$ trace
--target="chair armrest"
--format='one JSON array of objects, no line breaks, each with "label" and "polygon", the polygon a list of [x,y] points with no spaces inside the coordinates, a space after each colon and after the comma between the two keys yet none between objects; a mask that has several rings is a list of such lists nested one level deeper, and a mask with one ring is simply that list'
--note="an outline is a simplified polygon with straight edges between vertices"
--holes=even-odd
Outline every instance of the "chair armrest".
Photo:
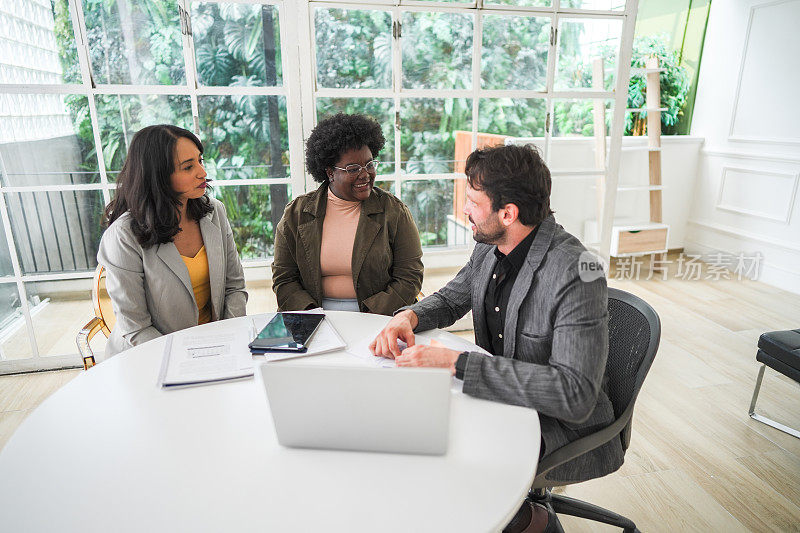
[{"label": "chair armrest", "polygon": [[608,426],[596,432],[569,443],[557,449],[543,458],[539,463],[532,488],[542,488],[552,486],[552,482],[545,484],[544,478],[549,471],[573,459],[602,445],[620,435],[632,418],[633,402],[628,407],[622,415]]},{"label": "chair armrest", "polygon": [[95,334],[102,330],[105,324],[101,318],[97,317],[93,317],[80,331],[76,337],[76,341],[80,355],[83,359],[84,367],[85,370],[96,364],[94,355],[89,343]]}]

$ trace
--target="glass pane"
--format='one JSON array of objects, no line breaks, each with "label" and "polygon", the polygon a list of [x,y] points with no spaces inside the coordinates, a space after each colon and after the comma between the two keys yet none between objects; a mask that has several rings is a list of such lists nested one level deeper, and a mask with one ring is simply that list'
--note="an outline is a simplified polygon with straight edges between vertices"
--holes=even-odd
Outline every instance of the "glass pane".
[{"label": "glass pane", "polygon": [[345,113],[349,114],[360,113],[368,116],[379,122],[386,141],[383,149],[377,157],[382,162],[378,170],[379,174],[392,174],[394,170],[394,104],[392,99],[368,98],[317,98],[316,102],[317,114],[317,122],[339,113]]},{"label": "glass pane", "polygon": [[4,163],[1,182],[5,186],[57,185],[95,183],[100,182],[87,97],[79,95],[37,94],[0,94],[0,158]]},{"label": "glass pane", "polygon": [[391,88],[392,68],[392,24],[390,13],[383,11],[332,9],[319,8],[315,12],[315,29],[317,81],[319,87],[332,88]]},{"label": "glass pane", "polygon": [[594,114],[596,105],[605,105],[605,134],[609,136],[613,115],[611,111],[613,101],[593,100],[554,100],[553,137],[589,137],[594,136]]},{"label": "glass pane", "polygon": [[[574,9],[597,10],[624,10],[625,6],[625,0],[561,0],[560,5],[561,9],[569,8]],[[500,5],[523,6],[552,6],[552,0],[485,0],[484,5]]]},{"label": "glass pane", "polygon": [[0,360],[14,360],[25,359],[33,357],[28,330],[21,307],[21,299],[16,283],[1,283],[0,288]]},{"label": "glass pane", "polygon": [[455,171],[455,140],[457,131],[472,131],[472,105],[470,99],[454,99],[412,98],[402,100],[400,109],[401,127],[401,163],[403,172],[417,174],[450,173]]},{"label": "glass pane", "polygon": [[469,227],[465,227],[456,221],[455,216],[454,190],[456,181],[463,182],[463,180],[445,179],[407,181],[402,183],[401,198],[409,208],[418,228],[422,245],[427,246],[446,245],[450,246],[467,243],[466,237],[472,238],[464,230],[469,231]]},{"label": "glass pane", "polygon": [[397,194],[396,185],[397,181],[383,180],[375,180],[374,186],[395,195]]},{"label": "glass pane", "polygon": [[544,90],[546,83],[547,60],[550,40],[550,18],[509,15],[485,15],[483,19],[483,31],[481,59],[481,71],[482,87],[488,89],[511,89]]},{"label": "glass pane", "polygon": [[[76,364],[80,361],[75,340],[76,334],[94,315],[94,309],[91,292],[91,278],[87,279],[47,281],[43,282],[30,282],[25,284],[39,355],[45,357],[76,354]],[[96,356],[103,354],[107,340],[101,331],[92,338],[91,347]]]},{"label": "glass pane", "polygon": [[275,6],[219,3],[192,3],[192,24],[199,84],[210,86],[282,86],[282,70],[278,10]]},{"label": "glass pane", "polygon": [[234,96],[199,96],[198,103],[200,118],[200,138],[203,143],[207,170],[211,179],[222,180],[227,179],[280,178],[288,176],[289,164],[288,135],[285,96],[266,96],[238,95]]},{"label": "glass pane", "polygon": [[131,137],[141,128],[150,125],[167,123],[190,129],[192,121],[190,97],[181,95],[97,95],[96,101],[103,152],[109,180],[114,181],[126,157]]},{"label": "glass pane", "polygon": [[560,4],[562,8],[572,8],[590,10],[613,10],[620,11],[625,9],[626,0],[562,0]]},{"label": "glass pane", "polygon": [[[524,6],[552,6],[552,0],[485,0],[485,5],[501,5]],[[566,7],[569,0],[561,0],[561,7]]]},{"label": "glass pane", "polygon": [[472,87],[472,68],[473,16],[464,14],[433,12],[405,12],[402,19],[402,59],[403,87],[425,89],[468,89]]},{"label": "glass pane", "polygon": [[[0,277],[9,277],[14,275],[11,259],[11,254],[6,235],[6,228],[1,218],[0,220]],[[2,320],[2,313],[0,313],[0,323]]]},{"label": "glass pane", "polygon": [[95,82],[102,84],[160,84],[169,85],[185,83],[185,76],[181,28],[177,2],[165,2],[161,0],[83,0],[83,5],[91,65]]},{"label": "glass pane", "polygon": [[245,279],[245,289],[248,295],[246,310],[247,315],[266,313],[274,313],[278,308],[276,296],[272,288],[271,280],[267,279]]},{"label": "glass pane", "polygon": [[[585,88],[591,88],[597,90],[613,90],[616,76],[617,60],[623,21],[615,19],[571,19],[561,19],[559,26],[559,49],[557,70],[555,80],[555,90],[562,90]],[[593,71],[596,59],[603,59],[604,81],[594,79]]]},{"label": "glass pane", "polygon": [[[594,123],[595,112],[603,110],[605,117],[605,124],[601,131],[606,137],[610,132],[610,126],[613,117],[611,112],[613,101],[593,100],[555,100],[554,105],[553,136],[548,164],[551,169],[587,169],[598,168],[598,164],[595,158]],[[582,180],[584,184],[592,178],[587,177]],[[600,107],[596,111],[595,106]]]},{"label": "glass pane", "polygon": [[274,228],[282,217],[284,209],[289,200],[291,191],[289,184],[278,184],[276,185],[220,186],[214,188],[214,195],[225,204],[240,258],[244,261],[248,259],[263,259],[273,255],[274,243]]},{"label": "glass pane", "polygon": [[[520,99],[502,98],[500,99],[481,99],[479,105],[479,137],[482,133],[516,137],[541,137],[545,136],[546,103],[544,99]],[[481,143],[479,138],[479,147]]]},{"label": "glass pane", "polygon": [[104,205],[102,194],[100,190],[60,191],[8,193],[5,197],[19,261],[23,274],[72,272],[92,270],[97,266],[96,255],[102,231],[101,218]]},{"label": "glass pane", "polygon": [[81,78],[70,14],[67,0],[51,0],[43,2],[18,2],[0,7],[0,84],[46,84],[81,83]]}]

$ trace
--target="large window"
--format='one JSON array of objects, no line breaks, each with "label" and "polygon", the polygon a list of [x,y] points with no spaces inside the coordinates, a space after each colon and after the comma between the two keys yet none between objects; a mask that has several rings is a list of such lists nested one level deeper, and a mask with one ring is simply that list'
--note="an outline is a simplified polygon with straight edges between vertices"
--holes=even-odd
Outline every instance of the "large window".
[{"label": "large window", "polygon": [[[102,232],[102,211],[113,195],[132,135],[144,126],[161,123],[176,124],[195,131],[204,143],[208,172],[215,181],[213,194],[226,205],[243,261],[266,261],[272,256],[274,228],[292,192],[304,192],[299,95],[287,89],[285,70],[289,59],[283,49],[287,3],[294,14],[294,2],[191,2],[180,0],[9,0],[0,6],[0,266],[0,371],[63,366],[78,362],[74,337],[91,312],[88,289]],[[291,149],[290,130],[296,132]]]},{"label": "large window", "polygon": [[[399,2],[399,6],[345,2],[308,2],[309,35],[313,36],[312,58],[307,64],[313,76],[302,78],[302,86],[316,107],[317,120],[340,111],[366,113],[381,121],[388,143],[382,154],[378,185],[393,192],[409,205],[426,247],[467,245],[472,238],[463,216],[465,157],[476,147],[514,142],[532,143],[540,147],[553,172],[573,182],[554,185],[554,194],[568,193],[575,180],[593,184],[606,171],[605,164],[591,154],[582,162],[561,149],[564,140],[575,137],[594,137],[611,123],[626,2],[622,0],[585,1],[513,0],[470,2]],[[594,128],[596,119],[606,123]]]},{"label": "large window", "polygon": [[[610,125],[617,83],[617,59],[628,14],[624,0],[342,1],[286,0],[7,0],[0,7],[0,372],[77,364],[74,336],[91,308],[87,288],[96,263],[103,208],[113,196],[132,135],[147,124],[173,123],[195,131],[203,142],[214,195],[226,205],[242,260],[266,266],[272,255],[275,227],[288,200],[317,186],[303,170],[303,141],[320,119],[338,112],[362,112],[379,120],[387,140],[377,184],[408,203],[427,249],[468,245],[472,240],[463,218],[464,159],[474,147],[507,142],[532,142],[542,149],[555,174],[592,180],[601,170],[592,158],[579,162],[559,159],[558,139],[594,136],[599,107]],[[606,58],[601,71],[595,66],[598,57]]]}]

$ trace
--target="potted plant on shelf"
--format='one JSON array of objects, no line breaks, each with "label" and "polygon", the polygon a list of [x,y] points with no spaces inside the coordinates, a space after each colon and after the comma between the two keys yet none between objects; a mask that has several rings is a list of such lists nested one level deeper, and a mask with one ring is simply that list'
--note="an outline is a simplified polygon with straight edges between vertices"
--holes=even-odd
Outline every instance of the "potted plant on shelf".
[{"label": "potted plant on shelf", "polygon": [[[662,130],[665,134],[671,133],[682,115],[689,89],[689,77],[685,67],[680,65],[677,52],[668,49],[665,38],[646,36],[634,40],[631,63],[631,68],[644,68],[646,59],[652,56],[658,57],[660,68],[666,69],[660,75],[661,107],[667,110],[661,112]],[[627,108],[644,108],[646,96],[646,76],[632,75],[629,82]],[[647,113],[627,113],[625,135],[646,135]]]}]

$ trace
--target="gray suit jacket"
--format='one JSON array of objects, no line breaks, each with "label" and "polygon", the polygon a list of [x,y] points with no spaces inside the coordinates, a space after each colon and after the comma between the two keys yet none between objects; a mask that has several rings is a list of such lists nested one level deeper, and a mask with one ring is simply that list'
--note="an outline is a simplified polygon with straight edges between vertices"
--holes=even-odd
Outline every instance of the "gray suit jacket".
[{"label": "gray suit jacket", "polygon": [[[165,334],[198,325],[198,311],[188,271],[174,243],[170,242],[145,248],[141,247],[131,229],[129,213],[124,213],[103,233],[97,257],[98,263],[106,269],[106,286],[111,299],[116,321],[106,348],[106,357]],[[200,220],[200,228],[208,258],[211,293],[212,321],[245,315],[247,296],[242,268],[225,208],[221,202],[211,199],[214,210]]]},{"label": "gray suit jacket", "polygon": [[[608,348],[607,287],[605,277],[589,282],[581,281],[578,271],[578,258],[585,249],[578,239],[566,232],[551,215],[541,223],[525,262],[514,283],[507,309],[504,330],[504,353],[491,358],[476,352],[468,355],[463,392],[476,397],[533,408],[538,410],[546,453],[606,426],[614,420],[613,409],[606,392],[604,375]],[[483,302],[496,259],[491,245],[477,244],[467,265],[442,289],[410,307],[419,317],[418,331],[449,326],[472,309],[476,341],[479,346],[490,349]],[[616,470],[623,462],[623,452],[620,439],[614,439],[605,445],[554,469],[549,477],[565,481],[576,481],[594,478]]]}]

